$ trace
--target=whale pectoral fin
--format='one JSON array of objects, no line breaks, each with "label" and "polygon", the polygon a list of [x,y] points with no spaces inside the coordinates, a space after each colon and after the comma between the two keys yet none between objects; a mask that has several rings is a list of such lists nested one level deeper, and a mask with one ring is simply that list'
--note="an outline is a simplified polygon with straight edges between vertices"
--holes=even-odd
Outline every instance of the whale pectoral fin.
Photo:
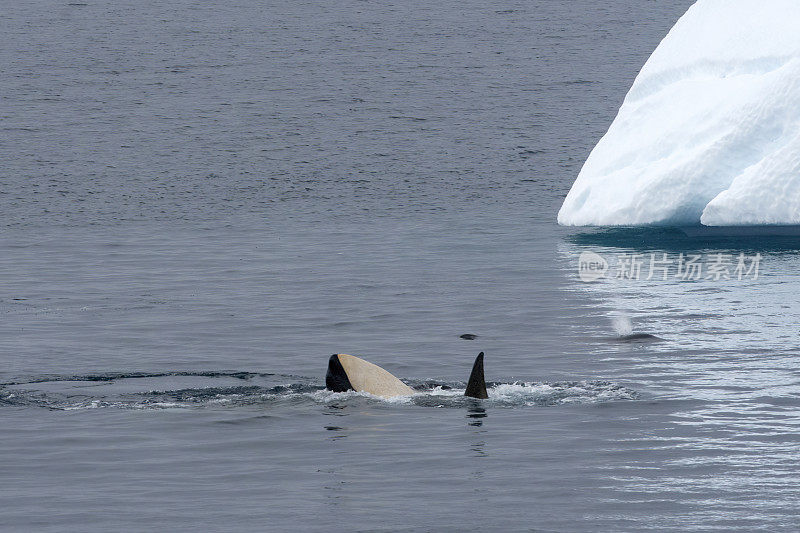
[{"label": "whale pectoral fin", "polygon": [[488,397],[484,376],[483,364],[484,352],[480,352],[476,358],[469,378],[465,392],[465,396],[482,399],[487,399]]},{"label": "whale pectoral fin", "polygon": [[326,387],[335,392],[343,392],[349,390],[354,390],[358,392],[365,392],[386,398],[411,395],[416,392],[383,368],[357,357],[346,354],[334,354],[329,361],[328,372],[326,376]]},{"label": "whale pectoral fin", "polygon": [[334,392],[343,392],[351,390],[354,390],[344,369],[339,359],[339,354],[334,354],[330,357],[326,377],[326,388]]}]

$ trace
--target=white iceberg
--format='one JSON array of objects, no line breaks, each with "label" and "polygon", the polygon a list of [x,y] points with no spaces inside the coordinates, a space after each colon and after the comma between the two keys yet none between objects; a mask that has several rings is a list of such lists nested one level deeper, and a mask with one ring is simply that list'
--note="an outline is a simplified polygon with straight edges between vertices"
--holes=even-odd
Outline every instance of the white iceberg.
[{"label": "white iceberg", "polygon": [[691,225],[728,226],[800,224],[800,0],[698,0],[673,27],[642,68],[610,128],[591,153],[558,213],[560,225]]}]

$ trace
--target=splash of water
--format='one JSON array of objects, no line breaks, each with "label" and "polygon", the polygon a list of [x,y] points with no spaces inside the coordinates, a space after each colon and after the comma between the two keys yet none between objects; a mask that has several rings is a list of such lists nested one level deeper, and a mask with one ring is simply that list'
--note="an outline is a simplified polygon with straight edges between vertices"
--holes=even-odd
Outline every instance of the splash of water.
[{"label": "splash of water", "polygon": [[[0,406],[41,407],[56,410],[81,410],[105,408],[138,409],[213,408],[257,407],[266,409],[287,406],[392,404],[424,407],[470,407],[476,400],[464,396],[464,382],[433,385],[427,381],[410,382],[418,391],[415,395],[386,399],[355,391],[337,393],[324,389],[316,379],[297,376],[240,372],[169,372],[165,373],[126,373],[77,376],[32,376],[28,379],[0,384]],[[511,383],[488,383],[489,399],[485,401],[488,406],[509,408],[537,406],[552,406],[570,403],[590,403],[636,399],[636,392],[614,383],[597,381],[542,383],[517,382]]]},{"label": "splash of water", "polygon": [[618,336],[628,336],[633,334],[633,327],[629,316],[623,312],[617,311],[611,314],[612,327]]}]

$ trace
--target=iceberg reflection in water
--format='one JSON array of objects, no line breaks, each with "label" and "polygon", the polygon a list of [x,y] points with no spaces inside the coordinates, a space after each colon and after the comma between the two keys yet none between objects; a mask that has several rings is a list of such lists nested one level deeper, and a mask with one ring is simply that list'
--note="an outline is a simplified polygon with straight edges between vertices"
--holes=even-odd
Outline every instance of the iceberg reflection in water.
[{"label": "iceberg reflection in water", "polygon": [[[620,459],[638,449],[641,456],[637,462],[613,459],[602,467],[612,478],[604,485],[618,495],[607,503],[620,506],[635,502],[648,509],[661,506],[661,525],[677,525],[670,517],[679,506],[689,508],[695,519],[725,529],[747,529],[747,524],[780,523],[790,501],[800,495],[800,468],[795,461],[800,431],[800,372],[797,325],[799,307],[794,295],[800,294],[800,244],[795,239],[752,237],[700,239],[662,228],[596,230],[567,236],[558,248],[562,257],[574,267],[572,291],[597,306],[597,332],[612,331],[611,323],[621,316],[629,317],[632,332],[656,334],[665,341],[646,345],[602,344],[600,335],[587,341],[596,343],[596,354],[611,370],[609,378],[634,385],[650,403],[650,425],[616,443]],[[620,256],[661,257],[761,254],[761,270],[757,279],[681,279],[674,263],[666,276],[647,279],[647,264],[638,280],[612,275],[587,283],[578,278],[578,257],[589,250],[611,261]],[[754,498],[765,487],[770,497]]]}]

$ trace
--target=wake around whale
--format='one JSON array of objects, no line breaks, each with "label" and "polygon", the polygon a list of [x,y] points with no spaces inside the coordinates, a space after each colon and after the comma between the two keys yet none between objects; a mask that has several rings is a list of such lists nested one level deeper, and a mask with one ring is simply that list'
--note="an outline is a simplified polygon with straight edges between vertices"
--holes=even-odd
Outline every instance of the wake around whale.
[{"label": "wake around whale", "polygon": [[[374,364],[357,357],[346,354],[334,354],[330,357],[326,377],[326,388],[334,392],[343,392],[353,390],[359,392],[365,392],[381,397],[388,398],[411,395],[417,392],[384,369]],[[465,396],[481,399],[488,399],[484,376],[483,365],[484,352],[480,352],[476,358],[465,391]]]}]

